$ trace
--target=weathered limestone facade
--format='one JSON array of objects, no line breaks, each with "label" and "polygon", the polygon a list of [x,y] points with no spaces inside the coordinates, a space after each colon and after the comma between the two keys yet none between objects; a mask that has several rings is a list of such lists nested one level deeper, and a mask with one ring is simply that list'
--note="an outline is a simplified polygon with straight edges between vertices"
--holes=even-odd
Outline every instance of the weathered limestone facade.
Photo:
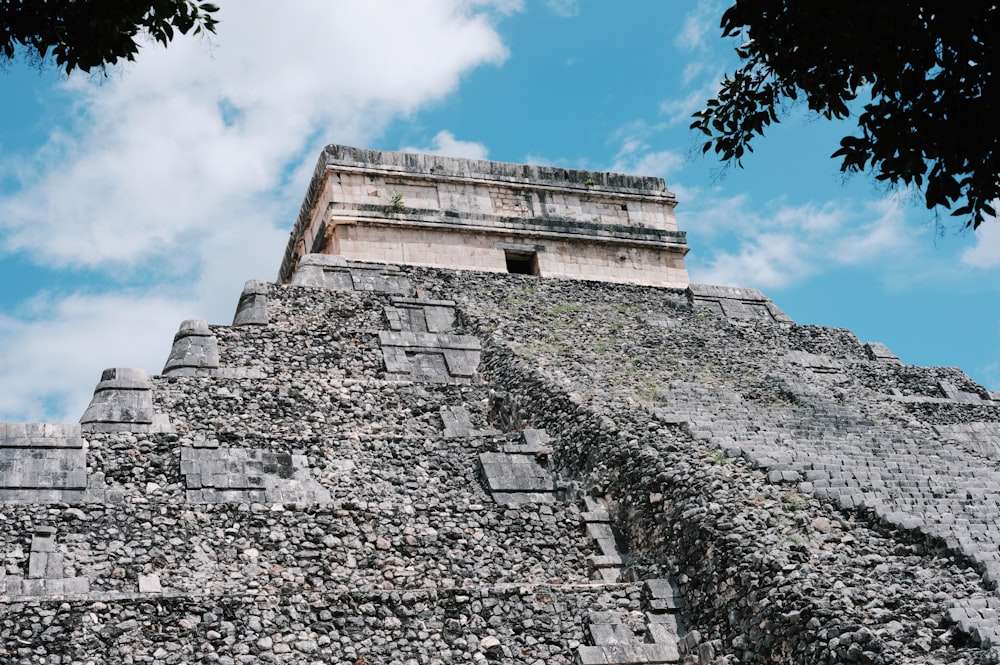
[{"label": "weathered limestone facade", "polygon": [[369,150],[331,145],[322,153],[289,243],[278,281],[289,282],[303,256],[320,253],[340,256],[348,260],[527,274],[684,288],[689,283],[683,260],[687,247],[684,233],[678,231],[673,212],[677,200],[657,178]]},{"label": "weathered limestone facade", "polygon": [[124,367],[104,371],[79,425],[0,423],[0,663],[22,665],[245,663],[372,665],[526,664],[541,665],[936,663],[1000,664],[1000,400],[956,369],[907,366],[881,343],[863,343],[847,330],[798,325],[755,289],[699,285],[678,288],[369,262],[330,254],[305,254],[280,284],[249,280],[238,300],[232,326],[185,320],[169,345],[162,375]]}]

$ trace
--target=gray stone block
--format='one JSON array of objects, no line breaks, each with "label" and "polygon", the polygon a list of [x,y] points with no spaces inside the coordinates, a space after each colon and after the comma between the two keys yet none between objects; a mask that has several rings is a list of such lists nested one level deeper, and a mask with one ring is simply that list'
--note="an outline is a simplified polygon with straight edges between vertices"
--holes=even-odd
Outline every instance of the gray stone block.
[{"label": "gray stone block", "polygon": [[385,307],[384,311],[387,321],[390,330],[399,331],[409,329],[410,322],[405,319],[404,311],[398,308]]},{"label": "gray stone block", "polygon": [[649,579],[644,582],[643,597],[651,599],[671,599],[680,597],[679,591],[671,580],[662,578]]},{"label": "gray stone block", "polygon": [[345,290],[368,291],[401,295],[409,293],[410,285],[397,266],[368,263],[351,262],[340,256],[314,253],[302,256],[289,283],[298,286],[304,286],[334,290]]},{"label": "gray stone block", "polygon": [[181,471],[185,478],[186,500],[190,503],[243,503],[247,502],[276,503],[289,502],[312,503],[328,503],[331,499],[329,492],[313,479],[309,470],[307,458],[303,455],[292,455],[257,449],[229,448],[197,448],[185,446],[181,448]]},{"label": "gray stone block", "polygon": [[491,494],[495,502],[500,505],[515,505],[555,503],[557,498],[550,492],[499,492],[491,492]]},{"label": "gray stone block", "polygon": [[539,449],[546,449],[552,440],[544,429],[538,429],[528,428],[521,431],[521,437],[524,445],[531,447],[535,447]]},{"label": "gray stone block", "polygon": [[583,646],[578,648],[577,656],[579,665],[639,665],[659,663],[674,663],[679,661],[680,657],[676,645],[664,644],[629,644],[621,645]]},{"label": "gray stone block", "polygon": [[83,448],[85,443],[81,435],[80,424],[31,423],[0,423],[0,448],[17,447],[44,448]]},{"label": "gray stone block", "polygon": [[443,355],[449,374],[453,377],[471,378],[475,375],[480,361],[480,351],[456,350],[449,349],[444,351]]},{"label": "gray stone block", "polygon": [[154,574],[147,574],[149,575],[140,574],[138,577],[138,589],[139,593],[145,593],[158,594],[163,592],[160,580],[158,575]]},{"label": "gray stone block", "polygon": [[477,337],[424,332],[380,331],[379,338],[388,377],[444,383],[468,381],[475,373],[479,363],[481,346]]},{"label": "gray stone block", "polygon": [[396,274],[384,268],[376,269],[369,269],[351,268],[351,274],[354,290],[394,294],[403,294],[408,293],[410,289],[408,280],[400,274]]},{"label": "gray stone block", "polygon": [[355,281],[352,272],[347,269],[342,270],[323,270],[319,286],[328,290],[341,291],[351,291],[355,290]]},{"label": "gray stone block", "polygon": [[659,614],[647,613],[646,635],[648,640],[654,643],[663,644],[676,644],[680,630],[676,614],[671,614],[665,613]]},{"label": "gray stone block", "polygon": [[611,526],[609,523],[597,522],[592,522],[585,525],[588,537],[593,540],[609,539],[614,540],[615,537]]},{"label": "gray stone block", "polygon": [[864,349],[866,354],[870,360],[891,364],[901,364],[898,358],[885,344],[878,342],[869,342],[864,345]]},{"label": "gray stone block", "polygon": [[[332,272],[339,268],[344,268],[343,272],[349,276],[347,269],[347,261],[343,256],[313,253],[302,256],[298,263],[296,270],[290,280],[291,285],[324,288],[332,288],[327,285],[324,273],[328,268]],[[349,284],[344,288],[335,290],[352,290],[353,286]]]},{"label": "gray stone block", "polygon": [[599,551],[604,555],[613,555],[619,553],[617,542],[615,538],[600,538],[593,541]]},{"label": "gray stone block", "polygon": [[82,426],[97,422],[140,424],[151,424],[153,420],[151,393],[147,391],[125,390],[105,390],[95,394],[81,421]]},{"label": "gray stone block", "polygon": [[205,320],[188,320],[181,323],[179,331],[175,336],[171,351],[162,373],[164,376],[187,375],[197,375],[198,370],[211,370],[219,368],[220,359],[217,339]]},{"label": "gray stone block", "polygon": [[36,579],[48,577],[46,573],[48,566],[48,553],[41,551],[32,551],[29,560],[28,572],[27,577],[30,579]]},{"label": "gray stone block", "polygon": [[89,594],[90,592],[89,580],[85,577],[73,577],[63,579],[63,592],[66,594]]},{"label": "gray stone block", "polygon": [[390,299],[393,305],[424,307],[438,307],[452,309],[456,308],[456,302],[452,300],[440,299],[432,299],[421,297],[416,298],[408,297],[394,297]]},{"label": "gray stone block", "polygon": [[52,578],[62,578],[64,575],[64,558],[62,554],[58,552],[53,552],[48,554],[46,558],[45,577]]},{"label": "gray stone block", "polygon": [[245,285],[240,297],[234,317],[233,326],[256,325],[266,325],[269,321],[267,307],[268,283],[256,280],[248,280]]},{"label": "gray stone block", "polygon": [[382,350],[384,363],[387,373],[393,374],[406,375],[411,374],[411,363],[405,349],[400,347],[383,346]]},{"label": "gray stone block", "polygon": [[152,385],[144,370],[137,368],[114,368],[105,370],[96,388],[91,402],[80,421],[85,429],[88,424],[98,423],[149,424],[153,423]]},{"label": "gray stone block", "polygon": [[761,320],[782,323],[792,323],[792,320],[761,292],[755,289],[717,286],[713,285],[691,284],[688,291],[690,298],[695,309],[713,313],[731,320]]},{"label": "gray stone block", "polygon": [[432,333],[441,332],[445,332],[453,329],[455,322],[455,311],[453,307],[430,306],[424,306],[424,315],[427,331]]},{"label": "gray stone block", "polygon": [[490,488],[498,491],[515,492],[550,492],[555,490],[554,483],[551,478],[543,477],[516,477],[508,479],[504,476],[500,476],[497,481],[497,486]]},{"label": "gray stone block", "polygon": [[452,438],[469,436],[473,432],[473,428],[469,412],[465,407],[457,406],[442,406],[439,411],[442,419],[444,436],[447,438]]},{"label": "gray stone block", "polygon": [[76,502],[82,499],[82,495],[87,486],[85,442],[80,435],[80,425],[57,425],[33,423],[6,423],[0,430],[0,501],[22,503]]},{"label": "gray stone block", "polygon": [[579,646],[577,652],[577,665],[607,665],[608,661],[604,650],[599,646]]},{"label": "gray stone block", "polygon": [[619,554],[615,553],[616,554],[604,555],[592,555],[588,557],[590,563],[593,568],[620,568],[623,564],[623,560]]},{"label": "gray stone block", "polygon": [[636,642],[636,637],[628,626],[620,623],[597,623],[591,622],[589,626],[589,630],[593,644],[598,645],[628,644]]},{"label": "gray stone block", "polygon": [[410,366],[410,378],[414,380],[420,380],[441,383],[448,383],[451,376],[443,354],[435,351],[428,352],[410,351],[406,353]]}]

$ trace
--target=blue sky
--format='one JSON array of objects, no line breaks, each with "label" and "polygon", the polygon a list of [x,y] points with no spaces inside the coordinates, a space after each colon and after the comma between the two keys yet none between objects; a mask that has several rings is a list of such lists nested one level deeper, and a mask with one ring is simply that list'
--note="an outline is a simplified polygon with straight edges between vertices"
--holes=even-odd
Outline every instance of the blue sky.
[{"label": "blue sky", "polygon": [[990,389],[1000,389],[999,311],[1000,227],[992,220],[977,234],[962,232],[945,216],[942,232],[915,192],[885,190],[864,175],[844,180],[830,156],[847,126],[821,122],[796,107],[757,144],[744,169],[725,169],[698,150],[699,138],[688,129],[690,115],[701,107],[736,56],[717,28],[724,1],[472,0],[300,1],[288,3],[222,2],[217,37],[180,39],[169,48],[145,47],[137,60],[104,76],[71,76],[14,62],[0,73],[0,353],[0,420],[77,421],[105,367],[141,367],[159,373],[180,320],[193,318],[229,324],[244,280],[273,279],[319,149],[331,143],[663,176],[678,198],[677,219],[692,247],[687,261],[693,281],[759,287],[798,322],[850,328],[864,341],[884,342],[908,364],[958,366]]}]

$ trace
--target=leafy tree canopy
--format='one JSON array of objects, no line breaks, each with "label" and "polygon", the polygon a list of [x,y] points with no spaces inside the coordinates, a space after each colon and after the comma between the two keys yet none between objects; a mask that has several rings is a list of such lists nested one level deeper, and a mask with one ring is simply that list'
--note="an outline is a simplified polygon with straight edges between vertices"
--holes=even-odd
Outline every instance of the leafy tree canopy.
[{"label": "leafy tree canopy", "polygon": [[193,0],[3,0],[0,4],[0,62],[12,60],[22,48],[26,48],[28,57],[36,57],[40,62],[54,57],[56,65],[68,73],[78,69],[85,72],[117,63],[121,59],[133,61],[139,48],[138,36],[145,35],[166,46],[176,34],[214,32],[217,21],[212,15],[219,10],[215,4]]},{"label": "leafy tree canopy", "polygon": [[1000,108],[998,104],[997,36],[1000,32],[1000,5],[979,0],[851,0],[844,2],[811,2],[804,0],[737,0],[721,17],[723,36],[744,38],[737,50],[742,66],[725,78],[716,97],[696,114],[692,126],[710,136],[702,151],[714,150],[723,160],[739,163],[754,138],[778,120],[791,101],[800,99],[826,119],[856,117],[857,132],[840,140],[840,149],[833,153],[844,173],[870,170],[879,181],[922,188],[928,208],[946,207],[974,228],[996,214],[993,206],[1000,193]]}]

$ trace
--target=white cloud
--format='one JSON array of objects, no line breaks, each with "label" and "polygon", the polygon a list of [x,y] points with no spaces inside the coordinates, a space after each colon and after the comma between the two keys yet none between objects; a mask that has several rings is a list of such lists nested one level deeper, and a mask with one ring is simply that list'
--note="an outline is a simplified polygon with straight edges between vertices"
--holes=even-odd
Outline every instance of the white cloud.
[{"label": "white cloud", "polygon": [[909,275],[922,258],[916,239],[923,232],[905,224],[904,203],[898,194],[880,200],[860,203],[842,200],[791,205],[781,200],[756,205],[746,194],[717,199],[711,192],[688,192],[688,198],[696,203],[694,210],[680,209],[678,223],[692,235],[703,239],[699,246],[715,248],[703,257],[696,249],[688,258],[688,266],[694,282],[779,289],[790,286],[811,276],[847,266],[867,267],[878,264],[884,280],[892,280],[901,271]]},{"label": "white cloud", "polygon": [[680,154],[667,150],[656,151],[647,143],[647,137],[654,133],[656,129],[652,129],[639,121],[624,128],[618,132],[622,142],[622,146],[616,154],[609,170],[613,172],[652,176],[666,177],[678,169],[683,163],[684,159]]},{"label": "white cloud", "polygon": [[972,267],[981,268],[991,268],[1000,266],[1000,220],[995,218],[986,220],[975,232],[975,245],[962,253],[961,258],[962,263]]},{"label": "white cloud", "polygon": [[[685,85],[698,76],[705,76],[700,86],[678,97],[672,97],[660,103],[660,112],[666,116],[666,121],[672,125],[685,123],[690,124],[694,113],[704,108],[707,101],[715,96],[719,90],[724,71],[721,67],[712,67],[707,62],[693,70],[685,69]],[[689,74],[692,79],[687,79]],[[707,75],[710,70],[712,74]]]},{"label": "white cloud", "polygon": [[706,264],[690,266],[693,282],[711,284],[749,286],[765,289],[785,287],[814,273],[817,267],[807,259],[810,249],[806,243],[789,233],[763,233],[743,240],[737,252],[717,251]]},{"label": "white cloud", "polygon": [[840,263],[850,265],[869,263],[891,253],[897,256],[911,249],[914,229],[906,227],[903,204],[899,196],[891,196],[869,203],[865,208],[874,218],[870,221],[862,222],[839,238],[832,247],[831,258]]},{"label": "white cloud", "polygon": [[475,142],[458,140],[452,133],[443,129],[434,136],[429,147],[405,147],[400,149],[405,152],[415,152],[453,157],[483,160],[488,158],[488,150],[485,145]]},{"label": "white cloud", "polygon": [[94,296],[78,294],[54,300],[42,295],[34,300],[29,317],[0,317],[0,335],[6,352],[0,356],[0,416],[4,419],[78,421],[89,402],[102,370],[109,367],[145,367],[152,373],[158,373],[166,360],[173,335],[182,319],[189,315],[190,302],[148,293]]},{"label": "white cloud", "polygon": [[704,51],[708,49],[707,39],[708,35],[721,34],[719,27],[724,5],[718,0],[700,0],[692,11],[686,16],[680,31],[675,35],[674,44],[683,51]]},{"label": "white cloud", "polygon": [[[47,143],[34,154],[4,155],[0,171],[21,183],[16,191],[0,192],[0,252],[16,253],[48,268],[83,267],[105,273],[110,281],[145,285],[143,292],[47,296],[32,314],[20,311],[0,317],[0,344],[25,351],[7,355],[0,367],[0,418],[78,417],[81,395],[88,397],[103,367],[140,366],[158,373],[169,349],[172,334],[183,317],[229,323],[244,280],[274,277],[307,180],[322,144],[334,142],[367,145],[392,121],[446,96],[456,88],[463,74],[478,66],[501,63],[508,53],[493,25],[498,16],[520,9],[520,0],[432,0],[348,2],[301,1],[291,9],[261,0],[223,5],[218,35],[211,40],[180,38],[168,48],[144,48],[138,60],[102,81],[73,75],[64,86],[76,99],[80,114],[53,130]],[[434,147],[450,154],[485,156],[485,147],[440,133]]]},{"label": "white cloud", "polygon": [[674,45],[685,55],[696,55],[683,68],[680,87],[675,95],[661,102],[660,111],[670,125],[690,124],[694,113],[704,107],[705,102],[716,95],[727,67],[720,61],[717,49],[710,43],[721,39],[720,20],[725,5],[717,0],[701,0],[685,18],[681,28],[674,38]]},{"label": "white cloud", "polygon": [[[201,39],[180,39],[167,49],[147,48],[137,63],[100,86],[78,77],[69,83],[79,92],[86,115],[51,142],[18,193],[0,201],[5,246],[66,265],[130,264],[154,256],[167,259],[177,238],[214,220],[242,215],[259,207],[259,197],[270,198],[283,170],[301,158],[311,161],[317,145],[307,145],[309,136],[320,133],[325,141],[367,143],[390,119],[444,96],[457,85],[461,73],[484,62],[501,62],[507,53],[494,29],[481,14],[471,14],[456,2],[300,3],[293,12],[263,1],[248,1],[225,7],[217,44],[210,50]],[[377,36],[379,48],[371,48],[372,36]]]}]

